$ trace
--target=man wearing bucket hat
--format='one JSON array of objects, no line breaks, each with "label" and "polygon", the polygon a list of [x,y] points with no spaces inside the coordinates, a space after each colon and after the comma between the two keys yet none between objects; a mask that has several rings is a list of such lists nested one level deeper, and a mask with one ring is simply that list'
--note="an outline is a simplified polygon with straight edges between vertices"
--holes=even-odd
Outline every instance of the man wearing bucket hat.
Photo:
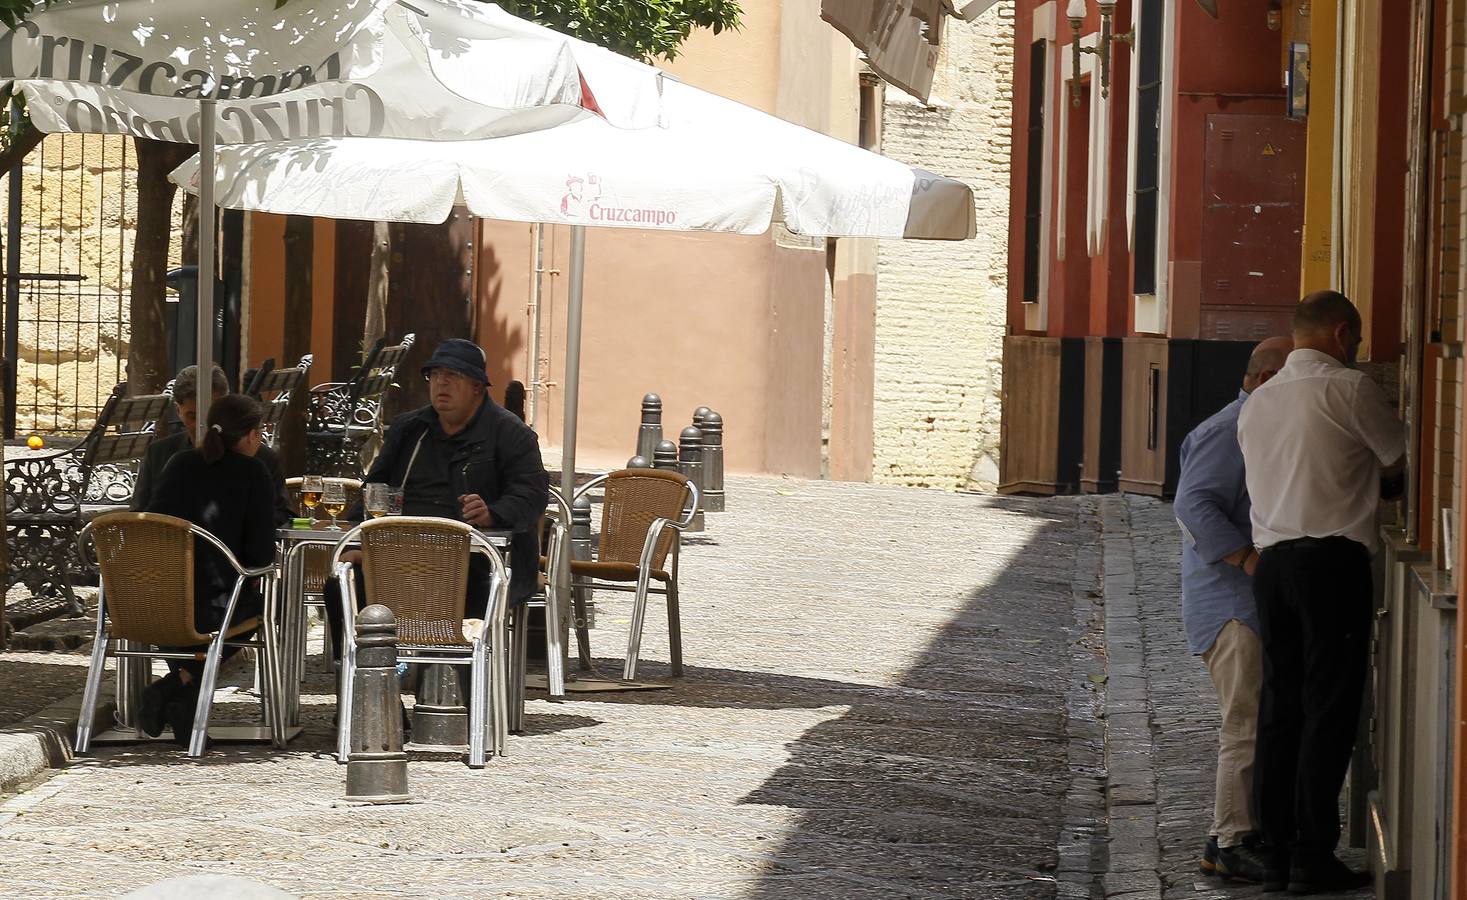
[{"label": "man wearing bucket hat", "polygon": [[[537,526],[548,501],[548,480],[535,433],[517,417],[489,398],[485,353],[475,342],[455,337],[441,342],[420,371],[429,384],[430,405],[401,415],[390,424],[381,449],[367,474],[366,483],[383,483],[403,489],[403,514],[448,517],[480,528],[512,529],[510,601],[518,604],[536,589],[539,552]],[[477,554],[471,558],[465,615],[482,618],[488,603],[489,565]],[[328,582],[327,614],[332,617],[333,647],[340,648],[340,603],[335,580]],[[359,522],[363,511],[359,503],[347,516]]]}]

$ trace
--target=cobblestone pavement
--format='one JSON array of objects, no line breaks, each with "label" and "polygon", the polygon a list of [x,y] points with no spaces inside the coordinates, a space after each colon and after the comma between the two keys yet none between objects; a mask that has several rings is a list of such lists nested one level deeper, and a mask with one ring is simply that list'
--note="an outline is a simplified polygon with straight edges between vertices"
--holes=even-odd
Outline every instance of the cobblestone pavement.
[{"label": "cobblestone pavement", "polygon": [[[511,738],[510,755],[475,773],[454,761],[413,761],[410,805],[365,808],[342,803],[344,770],[328,757],[333,696],[323,675],[307,679],[304,701],[307,731],[287,752],[226,746],[193,763],[167,744],[103,748],[0,807],[0,897],[111,896],[167,876],[202,873],[242,874],[311,897],[925,897],[1040,898],[1092,895],[1086,876],[1065,861],[1086,860],[1096,830],[1073,786],[1067,719],[1086,710],[1087,660],[1096,656],[1074,597],[1098,595],[1093,501],[998,498],[867,485],[731,478],[728,507],[686,551],[682,592],[687,676],[668,691],[583,695],[560,705],[532,697],[525,736]],[[628,602],[601,595],[593,641],[600,657],[620,657]],[[666,640],[661,613],[649,614],[642,678],[665,676]],[[221,694],[225,716],[247,710],[247,697]],[[1092,764],[1084,790],[1094,794],[1097,773]]]},{"label": "cobblestone pavement", "polygon": [[12,652],[0,654],[0,727],[9,726],[80,690],[85,680],[87,658],[78,654],[57,653]]},{"label": "cobblestone pavement", "polygon": [[[1105,528],[1108,545],[1113,536],[1127,544],[1132,558],[1151,725],[1150,755],[1155,777],[1155,837],[1159,850],[1158,868],[1162,897],[1202,900],[1262,896],[1259,888],[1203,877],[1197,870],[1197,858],[1211,824],[1218,721],[1215,692],[1201,659],[1189,653],[1180,615],[1180,535],[1169,504],[1146,498],[1129,496],[1105,498]],[[1357,869],[1365,867],[1364,851],[1344,849],[1339,854]],[[1321,897],[1366,897],[1370,891],[1361,892]],[[1113,656],[1116,649],[1114,636],[1108,634]],[[1107,554],[1107,576],[1112,562]]]}]

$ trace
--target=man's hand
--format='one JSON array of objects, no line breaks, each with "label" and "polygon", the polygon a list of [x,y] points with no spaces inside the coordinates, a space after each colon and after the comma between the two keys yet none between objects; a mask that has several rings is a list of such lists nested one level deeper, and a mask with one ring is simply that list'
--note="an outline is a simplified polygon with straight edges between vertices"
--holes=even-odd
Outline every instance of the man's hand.
[{"label": "man's hand", "polygon": [[1250,552],[1246,558],[1242,568],[1246,575],[1253,577],[1255,573],[1260,557],[1258,553],[1250,548]]},{"label": "man's hand", "polygon": [[462,506],[461,514],[464,521],[478,528],[486,529],[492,526],[493,518],[486,503],[479,494],[467,494],[457,497]]},{"label": "man's hand", "polygon": [[1259,555],[1252,546],[1245,546],[1221,558],[1223,562],[1241,569],[1250,577],[1254,574],[1258,561]]},{"label": "man's hand", "polygon": [[340,562],[345,562],[354,565],[361,565],[363,558],[363,552],[358,549],[344,551],[340,558]]}]

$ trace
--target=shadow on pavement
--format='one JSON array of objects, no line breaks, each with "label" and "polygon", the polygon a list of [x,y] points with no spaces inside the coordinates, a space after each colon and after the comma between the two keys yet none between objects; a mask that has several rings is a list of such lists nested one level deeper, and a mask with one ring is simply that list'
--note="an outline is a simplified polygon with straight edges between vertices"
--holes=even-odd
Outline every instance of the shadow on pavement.
[{"label": "shadow on pavement", "polygon": [[992,584],[975,592],[900,679],[900,688],[844,690],[818,685],[812,703],[849,703],[849,713],[813,728],[788,747],[789,761],[743,801],[801,810],[799,818],[776,849],[753,897],[1053,897],[1062,801],[1070,778],[1066,753],[1066,687],[1071,667],[1073,559],[1085,536],[1077,525],[1075,505],[1061,501],[1012,501],[1017,508],[1049,520]]}]

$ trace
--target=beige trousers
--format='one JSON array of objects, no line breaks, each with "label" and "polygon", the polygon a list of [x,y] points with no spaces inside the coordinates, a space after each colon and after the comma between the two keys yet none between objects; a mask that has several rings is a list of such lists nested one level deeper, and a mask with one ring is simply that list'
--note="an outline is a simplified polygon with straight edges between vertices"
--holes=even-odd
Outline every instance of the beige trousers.
[{"label": "beige trousers", "polygon": [[1254,829],[1252,790],[1259,703],[1263,674],[1261,641],[1256,633],[1239,619],[1227,621],[1212,646],[1203,656],[1218,695],[1221,714],[1218,760],[1216,774],[1214,819],[1211,834],[1216,835],[1220,848],[1239,845],[1243,836]]}]

